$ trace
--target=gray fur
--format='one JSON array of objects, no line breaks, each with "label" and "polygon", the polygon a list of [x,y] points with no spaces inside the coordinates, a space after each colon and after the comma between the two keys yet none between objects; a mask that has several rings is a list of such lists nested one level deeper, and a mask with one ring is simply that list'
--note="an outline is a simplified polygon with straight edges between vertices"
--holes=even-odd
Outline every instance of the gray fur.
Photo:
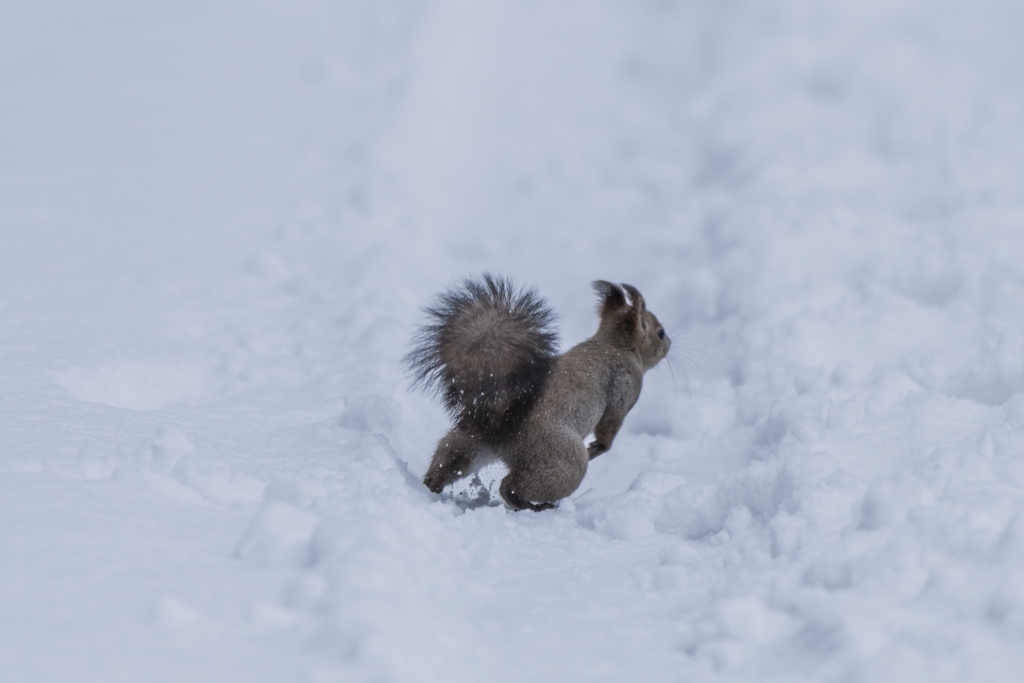
[{"label": "gray fur", "polygon": [[[640,396],[643,374],[664,358],[672,344],[655,316],[647,310],[643,297],[633,286],[597,281],[593,285],[599,296],[600,325],[595,335],[559,356],[551,358],[549,375],[540,387],[518,425],[494,438],[497,432],[480,429],[474,421],[459,421],[439,443],[423,482],[432,492],[439,493],[446,485],[471,474],[492,457],[500,458],[510,470],[498,489],[509,508],[543,510],[575,491],[584,477],[588,462],[608,450],[626,415]],[[508,374],[508,359],[499,340],[486,339],[487,335],[508,335],[513,339],[526,339],[527,331],[550,321],[550,313],[543,321],[523,322],[522,317],[501,314],[501,308],[488,305],[486,323],[456,316],[442,317],[442,323],[464,325],[483,330],[479,348],[494,349],[494,356],[479,355],[471,361],[474,373],[498,367]],[[440,357],[456,352],[442,342],[437,352]],[[451,360],[446,368],[464,368],[463,364]],[[585,446],[585,438],[594,433],[594,441]],[[493,402],[496,407],[505,405],[504,399]],[[499,395],[511,390],[495,387]],[[548,310],[536,299],[540,311]],[[456,374],[453,387],[462,379]],[[475,310],[472,305],[458,310]],[[481,423],[494,423],[494,417]]]},{"label": "gray fur", "polygon": [[554,314],[533,290],[520,290],[508,279],[485,274],[479,280],[467,279],[461,285],[442,294],[434,306],[424,310],[433,321],[422,328],[415,340],[417,345],[405,360],[413,370],[415,383],[437,390],[457,426],[484,441],[500,443],[517,431],[543,389],[551,371],[557,340],[553,327]]}]

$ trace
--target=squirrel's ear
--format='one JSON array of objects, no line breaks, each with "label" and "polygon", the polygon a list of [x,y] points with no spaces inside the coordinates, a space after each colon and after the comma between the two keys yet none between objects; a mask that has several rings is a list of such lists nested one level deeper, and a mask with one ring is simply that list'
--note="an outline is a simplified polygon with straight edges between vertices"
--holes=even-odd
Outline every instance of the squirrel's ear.
[{"label": "squirrel's ear", "polygon": [[628,284],[623,283],[622,286],[629,295],[633,306],[640,315],[646,310],[645,300],[639,291],[634,287]]},{"label": "squirrel's ear", "polygon": [[592,282],[592,286],[599,296],[598,311],[602,318],[608,312],[628,306],[625,293],[621,287],[612,283],[601,280]]}]

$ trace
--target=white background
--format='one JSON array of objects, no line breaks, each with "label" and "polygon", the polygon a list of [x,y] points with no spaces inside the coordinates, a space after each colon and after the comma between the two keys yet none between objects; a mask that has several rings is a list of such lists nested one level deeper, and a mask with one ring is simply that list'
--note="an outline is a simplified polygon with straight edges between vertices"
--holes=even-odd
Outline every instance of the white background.
[{"label": "white background", "polygon": [[[951,1],[373,0],[342,2],[5,2],[0,10],[0,666],[4,681],[899,681],[1015,681],[1024,667],[1024,58],[1020,3]],[[538,287],[559,313],[564,348],[596,329],[591,279],[633,283],[675,336],[676,357],[646,375],[644,393],[610,452],[593,463],[580,489],[554,512],[512,513],[499,506],[468,509],[418,483],[447,420],[430,397],[410,392],[400,360],[430,298],[460,278],[489,270]]]}]

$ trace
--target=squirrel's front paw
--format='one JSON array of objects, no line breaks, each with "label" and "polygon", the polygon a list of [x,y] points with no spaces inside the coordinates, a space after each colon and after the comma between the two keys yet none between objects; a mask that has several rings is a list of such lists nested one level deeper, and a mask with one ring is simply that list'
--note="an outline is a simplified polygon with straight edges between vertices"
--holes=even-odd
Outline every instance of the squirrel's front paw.
[{"label": "squirrel's front paw", "polygon": [[608,450],[608,447],[599,442],[595,441],[587,446],[589,458],[591,460],[604,453]]}]

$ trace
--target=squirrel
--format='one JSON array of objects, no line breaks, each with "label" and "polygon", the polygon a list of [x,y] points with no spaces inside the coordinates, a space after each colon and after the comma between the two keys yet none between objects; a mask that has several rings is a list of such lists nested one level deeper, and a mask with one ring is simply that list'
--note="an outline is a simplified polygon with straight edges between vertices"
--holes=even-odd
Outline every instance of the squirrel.
[{"label": "squirrel", "polygon": [[[485,274],[441,294],[433,306],[423,309],[430,319],[413,339],[414,347],[405,359],[413,374],[413,385],[436,390],[455,424],[439,442],[423,481],[428,489],[437,494],[454,481],[470,475],[495,457],[503,461],[509,470],[498,490],[511,510],[547,510],[579,487],[590,461],[608,451],[624,419],[639,397],[644,373],[666,357],[672,342],[655,316],[646,309],[644,298],[634,286],[598,280],[592,284],[599,297],[600,326],[594,335],[561,355],[557,354],[553,312],[535,290],[517,288],[509,279]],[[595,438],[588,446],[584,441],[591,432]]]}]

